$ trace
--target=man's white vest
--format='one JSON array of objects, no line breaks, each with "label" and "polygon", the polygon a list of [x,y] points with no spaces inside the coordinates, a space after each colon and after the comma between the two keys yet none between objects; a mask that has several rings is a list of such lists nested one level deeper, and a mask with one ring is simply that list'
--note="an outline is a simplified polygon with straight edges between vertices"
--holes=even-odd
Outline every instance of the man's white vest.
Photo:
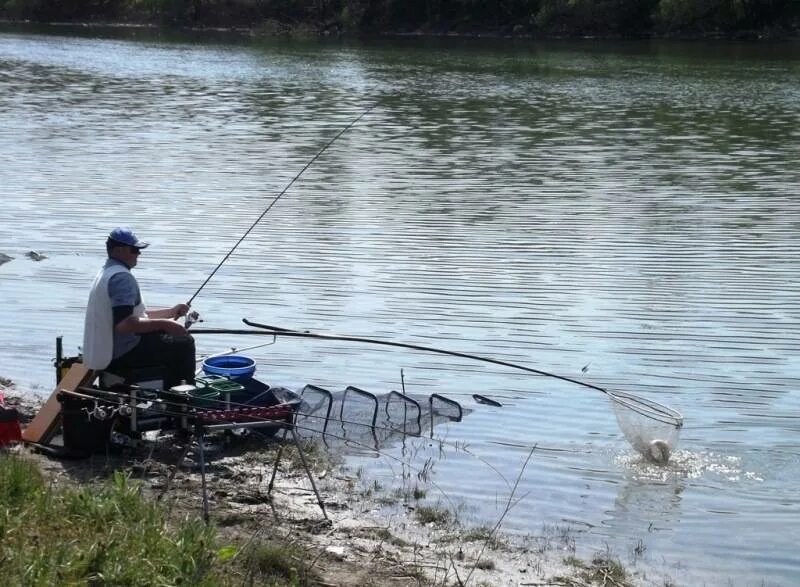
[{"label": "man's white vest", "polygon": [[[118,263],[114,263],[100,271],[95,278],[90,292],[85,319],[83,350],[83,362],[89,369],[98,370],[105,369],[113,358],[114,329],[113,314],[110,297],[108,291],[108,283],[112,276],[122,272],[129,272],[128,268]],[[133,316],[146,316],[146,309],[143,301],[133,308]]]}]

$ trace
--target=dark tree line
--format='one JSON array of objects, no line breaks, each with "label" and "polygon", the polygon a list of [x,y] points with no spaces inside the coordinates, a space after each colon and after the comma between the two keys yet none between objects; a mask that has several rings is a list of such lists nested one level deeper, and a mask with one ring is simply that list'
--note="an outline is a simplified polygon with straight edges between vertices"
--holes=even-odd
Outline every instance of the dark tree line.
[{"label": "dark tree line", "polygon": [[601,35],[628,36],[676,34],[692,34],[797,31],[800,26],[800,0],[0,0],[0,15],[6,18],[39,21],[114,21],[151,22],[177,26],[256,26],[268,22],[291,28],[300,25],[319,31],[368,34],[394,32],[537,35]]}]

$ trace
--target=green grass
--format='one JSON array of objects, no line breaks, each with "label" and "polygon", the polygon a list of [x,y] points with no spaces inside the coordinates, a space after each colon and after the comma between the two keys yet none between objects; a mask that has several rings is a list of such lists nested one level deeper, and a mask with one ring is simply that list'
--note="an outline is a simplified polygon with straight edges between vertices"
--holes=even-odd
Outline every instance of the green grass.
[{"label": "green grass", "polygon": [[428,506],[421,506],[416,509],[415,514],[418,521],[422,524],[427,524],[431,523],[437,525],[442,525],[448,523],[452,517],[450,511],[440,508]]},{"label": "green grass", "polygon": [[240,585],[245,574],[257,584],[304,585],[309,574],[296,561],[302,558],[302,553],[262,543],[251,545],[244,553],[236,546],[219,546],[215,530],[198,519],[186,519],[170,524],[159,504],[143,496],[139,487],[119,471],[101,487],[54,488],[49,485],[35,464],[23,458],[0,453],[0,572],[6,584],[35,586],[100,584],[119,585],[177,585],[210,586]]},{"label": "green grass", "polygon": [[252,546],[246,554],[244,562],[245,566],[248,570],[249,577],[258,578],[256,584],[261,585],[289,586],[304,585],[308,576],[308,570],[303,561],[304,552],[288,545],[271,542],[262,542]]},{"label": "green grass", "polygon": [[469,528],[468,530],[464,531],[461,537],[465,542],[482,542],[492,539],[492,529],[487,526],[479,526],[477,527]]},{"label": "green grass", "polygon": [[88,488],[50,489],[34,464],[14,456],[1,456],[0,461],[0,572],[10,584],[45,585],[96,582],[111,584],[171,584],[180,580],[199,585],[213,585],[208,579],[216,557],[213,531],[198,521],[185,521],[173,529],[167,528],[162,511],[154,504],[142,498],[138,488],[129,483],[124,474],[118,473],[104,486],[94,490]]},{"label": "green grass", "polygon": [[398,499],[401,499],[407,501],[412,500],[418,501],[424,499],[427,495],[427,490],[416,485],[413,489],[407,487],[397,488],[391,494]]},{"label": "green grass", "polygon": [[584,567],[580,575],[583,580],[591,584],[606,584],[610,583],[622,587],[629,587],[627,572],[619,561],[612,558],[608,553],[595,555],[589,564]]},{"label": "green grass", "polygon": [[590,563],[571,555],[564,558],[564,564],[571,566],[577,571],[577,578],[571,577],[553,577],[552,581],[565,585],[615,585],[619,587],[632,587],[628,580],[628,575],[621,563],[617,560],[612,558],[608,553],[594,555]]},{"label": "green grass", "polygon": [[588,585],[613,585],[617,587],[633,587],[628,580],[628,575],[621,563],[606,552],[595,555],[591,561],[584,561],[572,555],[565,557],[562,561],[567,565],[574,568],[577,576],[555,576],[550,579],[554,583],[574,587],[582,587]]}]

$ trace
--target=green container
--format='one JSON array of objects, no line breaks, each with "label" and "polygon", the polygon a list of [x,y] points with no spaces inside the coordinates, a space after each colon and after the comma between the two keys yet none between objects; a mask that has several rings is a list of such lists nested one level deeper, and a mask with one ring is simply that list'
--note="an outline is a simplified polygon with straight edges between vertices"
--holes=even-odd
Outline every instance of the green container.
[{"label": "green container", "polygon": [[190,405],[194,407],[209,408],[221,408],[223,404],[220,404],[220,393],[212,389],[201,388],[189,393]]},{"label": "green container", "polygon": [[192,400],[192,405],[199,407],[205,407],[221,409],[225,408],[225,400],[230,393],[230,401],[235,404],[241,402],[244,395],[245,388],[239,383],[224,376],[209,375],[201,378],[196,378],[195,383],[197,390],[191,394]]}]

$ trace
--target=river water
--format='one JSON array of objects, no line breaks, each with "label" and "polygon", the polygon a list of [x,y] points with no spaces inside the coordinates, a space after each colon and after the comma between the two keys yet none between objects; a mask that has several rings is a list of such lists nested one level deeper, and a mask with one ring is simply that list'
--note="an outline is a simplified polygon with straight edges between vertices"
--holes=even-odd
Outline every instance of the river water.
[{"label": "river water", "polygon": [[[52,390],[55,336],[62,335],[69,354],[79,347],[87,289],[104,256],[104,235],[115,225],[128,224],[151,243],[135,269],[151,307],[187,300],[263,210],[324,144],[372,104],[375,108],[328,149],[257,225],[193,301],[209,327],[240,327],[240,318],[440,347],[494,357],[653,399],[684,412],[680,448],[667,468],[644,464],[625,441],[604,394],[561,381],[453,358],[383,348],[286,339],[252,352],[264,381],[290,386],[312,383],[338,391],[349,384],[380,393],[399,388],[401,368],[408,392],[445,394],[471,410],[462,422],[437,426],[437,435],[449,441],[428,470],[428,501],[452,499],[465,523],[492,524],[501,512],[511,484],[522,470],[517,496],[526,496],[503,521],[510,533],[538,536],[548,527],[573,536],[579,555],[606,548],[652,583],[791,586],[800,582],[800,390],[800,242],[800,46],[794,44],[411,41],[344,43],[197,37],[167,38],[151,32],[3,29],[0,36],[0,251],[13,259],[0,266],[0,374],[44,394]],[[387,485],[400,482],[390,460],[354,456]],[[255,343],[251,340],[197,335],[201,353]],[[503,407],[475,403],[473,392],[497,399]],[[31,250],[47,256],[39,262],[25,255]],[[537,448],[522,472],[531,445]]]}]

